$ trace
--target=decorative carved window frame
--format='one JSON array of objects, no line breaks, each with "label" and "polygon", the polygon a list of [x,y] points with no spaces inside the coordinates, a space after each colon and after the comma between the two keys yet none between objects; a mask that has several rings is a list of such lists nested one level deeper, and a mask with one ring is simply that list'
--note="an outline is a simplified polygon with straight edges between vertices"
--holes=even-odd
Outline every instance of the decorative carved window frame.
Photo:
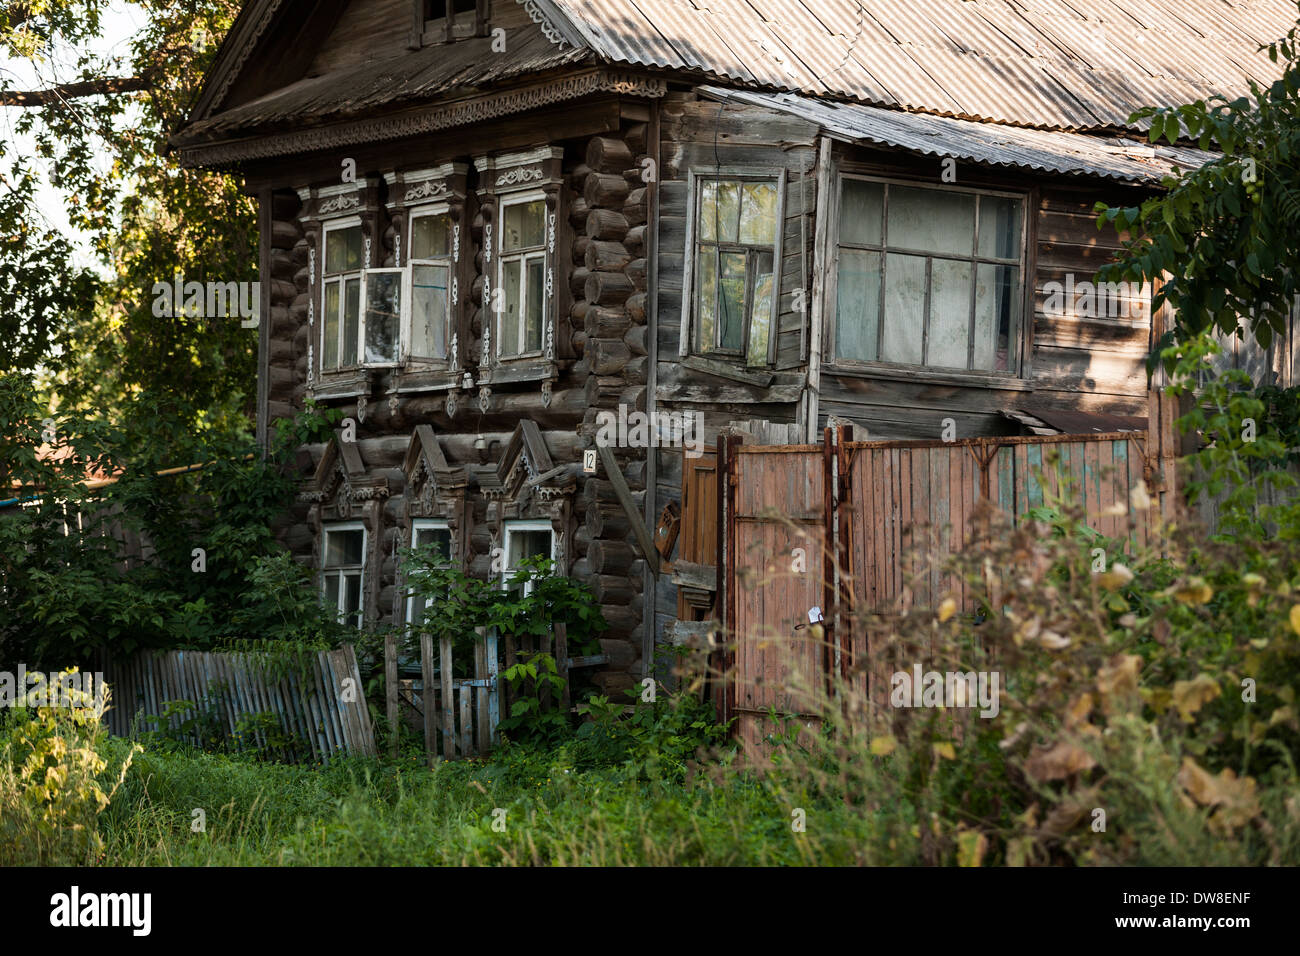
[{"label": "decorative carved window frame", "polygon": [[359,522],[366,530],[362,601],[363,623],[374,623],[378,618],[382,556],[380,552],[385,502],[390,494],[387,478],[368,474],[355,442],[343,441],[341,433],[337,432],[328,444],[314,475],[299,493],[299,500],[311,503],[307,523],[313,534],[313,565],[317,590],[323,588],[324,527],[341,522]]},{"label": "decorative carved window frame", "polygon": [[[414,428],[403,465],[405,481],[403,528],[400,534],[400,547],[411,547],[414,541],[414,529],[417,522],[428,520],[438,521],[450,530],[450,553],[447,557],[452,566],[468,568],[472,507],[467,497],[468,474],[464,466],[450,466],[430,425],[422,424]],[[403,620],[409,620],[409,599],[405,593],[405,587],[399,582],[398,592]]]},{"label": "decorative carved window frame", "polygon": [[[480,409],[487,411],[493,386],[513,382],[540,382],[544,404],[549,404],[553,383],[558,377],[560,349],[556,334],[562,303],[561,289],[567,280],[562,271],[565,257],[558,248],[564,211],[561,207],[563,188],[563,147],[542,146],[531,149],[473,158],[479,177],[478,195],[483,232],[483,273],[481,311],[482,336],[479,363]],[[500,281],[500,256],[501,240],[500,213],[503,199],[540,190],[544,198],[546,221],[546,291],[541,355],[503,358],[498,353],[497,316],[493,307],[493,293]]]},{"label": "decorative carved window frame", "polygon": [[409,266],[410,222],[416,215],[446,211],[452,223],[452,260],[447,360],[443,362],[404,357],[391,381],[390,390],[398,393],[449,390],[448,413],[454,416],[457,403],[454,391],[466,387],[469,333],[468,322],[470,291],[473,281],[473,255],[467,217],[468,164],[451,162],[432,167],[384,174],[390,197],[386,205],[393,229],[394,265],[399,268]]},{"label": "decorative carved window frame", "polygon": [[[358,365],[327,372],[321,370],[319,348],[324,327],[323,304],[324,239],[327,224],[347,219],[360,219],[363,239],[362,270],[382,265],[383,212],[379,195],[380,181],[378,177],[368,177],[357,182],[317,187],[303,187],[297,190],[302,206],[299,218],[308,245],[308,345],[307,396],[314,399],[362,397],[368,395],[375,370]],[[359,343],[358,364],[363,356],[363,343]]]},{"label": "decorative carved window frame", "polygon": [[546,447],[541,430],[531,419],[522,419],[503,449],[501,458],[494,469],[480,475],[479,484],[488,503],[486,520],[493,548],[505,548],[505,522],[520,520],[547,521],[553,533],[553,550],[556,574],[567,576],[572,566],[574,523],[573,496],[579,483],[571,465],[555,466]]},{"label": "decorative carved window frame", "polygon": [[412,20],[410,37],[408,43],[409,49],[417,49],[430,44],[451,42],[455,40],[486,35],[489,15],[489,0],[476,0],[475,10],[458,12],[446,9],[452,6],[452,0],[433,0],[436,9],[440,7],[447,11],[442,17],[425,17],[427,0],[410,0],[412,11]]}]

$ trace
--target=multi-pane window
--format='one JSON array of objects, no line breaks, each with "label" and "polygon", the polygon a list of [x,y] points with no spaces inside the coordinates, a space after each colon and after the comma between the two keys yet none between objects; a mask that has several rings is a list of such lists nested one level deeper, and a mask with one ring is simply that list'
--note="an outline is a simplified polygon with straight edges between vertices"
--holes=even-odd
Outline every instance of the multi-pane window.
[{"label": "multi-pane window", "polygon": [[[509,582],[515,571],[525,559],[539,556],[554,560],[554,533],[549,521],[508,521],[505,526],[505,566],[502,573],[502,585],[519,590],[518,586],[511,586]],[[530,580],[522,584],[522,595],[530,594],[534,583]]]},{"label": "multi-pane window", "polygon": [[503,200],[500,220],[497,280],[497,307],[500,313],[498,354],[503,357],[514,357],[541,352],[547,305],[546,274],[546,204],[543,197],[529,195],[516,199]]},{"label": "multi-pane window", "polygon": [[973,371],[1015,373],[1018,332],[1022,317],[1023,203],[1020,197],[966,190],[938,189],[846,177],[840,183],[837,289],[834,344],[836,361],[880,363]]},{"label": "multi-pane window", "polygon": [[358,524],[336,524],[325,528],[323,532],[322,569],[322,592],[325,605],[336,610],[340,622],[360,628],[363,619],[366,530]]},{"label": "multi-pane window", "polygon": [[407,353],[416,358],[443,359],[447,357],[450,316],[450,288],[453,265],[452,258],[452,226],[450,216],[445,212],[413,215],[410,224],[409,266],[411,271],[410,326]]},{"label": "multi-pane window", "polygon": [[694,288],[695,348],[698,353],[742,360],[749,366],[768,365],[772,331],[776,321],[779,254],[779,194],[776,182],[727,179],[698,179],[696,193],[694,233]]},{"label": "multi-pane window", "polygon": [[[432,545],[436,547],[439,558],[445,565],[449,560],[451,552],[451,532],[447,523],[443,521],[420,519],[413,522],[412,531],[412,548],[420,548]],[[415,627],[422,623],[426,610],[433,602],[432,598],[420,598],[410,594],[407,599],[407,622]]]},{"label": "multi-pane window", "polygon": [[363,237],[360,221],[350,220],[338,224],[327,225],[324,233],[321,368],[328,371],[357,364],[360,333],[360,309],[363,260]]}]

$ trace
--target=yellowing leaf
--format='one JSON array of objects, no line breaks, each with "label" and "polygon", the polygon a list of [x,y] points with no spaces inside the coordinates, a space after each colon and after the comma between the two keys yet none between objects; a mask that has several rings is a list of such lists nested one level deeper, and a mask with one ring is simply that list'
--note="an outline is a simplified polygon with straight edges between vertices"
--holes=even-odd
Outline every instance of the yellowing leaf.
[{"label": "yellowing leaf", "polygon": [[1134,576],[1133,572],[1123,564],[1116,562],[1106,571],[1096,575],[1099,585],[1108,590],[1117,590],[1123,587],[1133,580]]},{"label": "yellowing leaf", "polygon": [[870,743],[870,751],[875,756],[888,756],[894,751],[897,745],[896,738],[891,735],[873,738]]},{"label": "yellowing leaf", "polygon": [[932,745],[934,753],[941,758],[951,760],[956,760],[955,750],[952,743],[948,742],[940,742]]},{"label": "yellowing leaf", "polygon": [[1212,598],[1214,593],[1212,588],[1201,577],[1191,577],[1185,585],[1174,588],[1173,595],[1180,602],[1190,606],[1197,606],[1207,604]]},{"label": "yellowing leaf", "polygon": [[938,619],[940,623],[946,622],[953,617],[957,609],[956,601],[950,597],[944,599],[938,607]]},{"label": "yellowing leaf", "polygon": [[1218,832],[1229,832],[1246,824],[1260,813],[1255,780],[1249,777],[1238,779],[1233,769],[1225,768],[1216,776],[1203,769],[1190,757],[1184,757],[1183,764],[1178,776],[1178,783],[1198,805],[1212,808],[1209,824],[1212,829]]},{"label": "yellowing leaf", "polygon": [[988,841],[985,835],[979,831],[969,830],[962,830],[957,835],[957,858],[959,867],[979,867],[988,846]]},{"label": "yellowing leaf", "polygon": [[1220,696],[1221,692],[1218,682],[1208,675],[1202,673],[1192,680],[1175,682],[1172,691],[1172,700],[1184,722],[1191,722],[1192,716],[1207,702]]},{"label": "yellowing leaf", "polygon": [[1095,766],[1095,762],[1087,752],[1075,744],[1066,741],[1062,741],[1049,748],[1037,748],[1025,763],[1025,772],[1039,782],[1045,782],[1062,779],[1074,774],[1090,769]]},{"label": "yellowing leaf", "polygon": [[1117,654],[1098,672],[1097,685],[1103,704],[1109,714],[1114,712],[1118,701],[1137,696],[1138,686],[1138,674],[1141,663],[1141,657],[1134,655]]},{"label": "yellowing leaf", "polygon": [[1290,609],[1289,616],[1290,625],[1296,634],[1300,636],[1300,604],[1296,604]]}]

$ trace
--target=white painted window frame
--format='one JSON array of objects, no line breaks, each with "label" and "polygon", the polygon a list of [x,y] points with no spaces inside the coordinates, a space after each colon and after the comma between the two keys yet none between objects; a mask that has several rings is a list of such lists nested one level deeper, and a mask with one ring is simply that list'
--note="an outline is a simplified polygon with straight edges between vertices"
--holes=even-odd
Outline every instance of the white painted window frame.
[{"label": "white painted window frame", "polygon": [[[493,290],[497,301],[491,302],[496,335],[493,350],[498,361],[510,362],[542,357],[545,351],[547,324],[550,317],[551,306],[545,285],[550,266],[550,255],[547,245],[547,224],[549,213],[546,203],[546,191],[539,189],[501,195],[499,199],[494,238],[496,265]],[[527,262],[533,259],[541,258],[543,288],[535,291],[542,297],[541,340],[537,350],[506,354],[502,350],[506,292],[504,285],[506,257],[521,264],[520,276],[521,288],[519,322],[523,324],[528,305]],[[507,207],[530,204],[541,201],[543,210],[543,239],[540,247],[504,252],[505,214]]]},{"label": "white painted window frame", "polygon": [[[363,219],[357,215],[326,220],[322,223],[320,306],[320,372],[325,375],[361,366],[364,361],[364,328],[366,263],[357,271],[329,275],[325,273],[330,233],[346,229],[363,226]],[[345,327],[344,314],[346,299],[345,293],[347,281],[353,278],[361,279],[357,351],[357,362],[356,366],[343,364]],[[326,352],[324,338],[327,325],[326,316],[327,288],[332,284],[339,284],[338,345],[339,364],[331,368],[325,368],[324,361]]]},{"label": "white painted window frame", "polygon": [[[554,526],[548,519],[507,519],[504,523],[502,532],[503,564],[499,582],[502,589],[506,588],[510,577],[515,569],[511,567],[511,546],[514,533],[544,531],[550,535],[550,559],[553,563],[557,558],[557,537]],[[533,590],[533,580],[524,583],[522,594],[526,597]]]},{"label": "white painted window frame", "polygon": [[[411,521],[411,547],[417,547],[418,532],[422,530],[447,531],[450,535],[451,530],[449,521],[444,519],[428,518],[416,518]],[[405,602],[405,619],[407,623],[413,622],[416,596],[408,592]],[[449,567],[451,562],[451,555],[445,556]],[[427,599],[424,607],[428,607],[431,601]]]},{"label": "white painted window frame", "polygon": [[[353,570],[351,566],[344,568],[332,569],[325,566],[329,537],[330,533],[358,531],[362,531],[362,559],[360,567],[360,575],[358,608],[355,612],[359,619],[358,629],[364,625],[366,609],[366,585],[369,533],[364,521],[340,521],[323,524],[321,531],[321,546],[320,593],[323,604],[326,597],[326,577],[332,573],[341,573]],[[337,618],[342,622],[342,615],[336,604],[333,609]],[[342,594],[342,577],[339,594]]]}]

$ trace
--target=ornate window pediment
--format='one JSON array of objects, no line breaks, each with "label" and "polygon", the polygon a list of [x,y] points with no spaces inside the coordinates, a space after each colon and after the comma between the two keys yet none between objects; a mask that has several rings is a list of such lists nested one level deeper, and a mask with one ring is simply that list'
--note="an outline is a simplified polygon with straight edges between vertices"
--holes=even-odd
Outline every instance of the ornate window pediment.
[{"label": "ornate window pediment", "polygon": [[468,474],[463,466],[453,466],[448,463],[431,426],[421,423],[413,432],[403,467],[407,482],[406,505],[408,518],[435,518],[458,519],[463,505],[468,485]]},{"label": "ornate window pediment", "polygon": [[336,436],[328,445],[313,477],[306,488],[299,493],[300,499],[311,502],[322,520],[347,520],[360,515],[368,502],[381,502],[389,496],[388,478],[368,475],[355,442],[347,442]]},{"label": "ornate window pediment", "polygon": [[505,446],[498,464],[479,470],[477,483],[488,502],[488,520],[494,547],[505,548],[505,523],[527,518],[548,522],[554,535],[554,561],[559,574],[568,574],[572,516],[572,497],[579,484],[572,465],[555,465],[547,448],[541,431],[534,421],[526,419],[520,422]]}]

